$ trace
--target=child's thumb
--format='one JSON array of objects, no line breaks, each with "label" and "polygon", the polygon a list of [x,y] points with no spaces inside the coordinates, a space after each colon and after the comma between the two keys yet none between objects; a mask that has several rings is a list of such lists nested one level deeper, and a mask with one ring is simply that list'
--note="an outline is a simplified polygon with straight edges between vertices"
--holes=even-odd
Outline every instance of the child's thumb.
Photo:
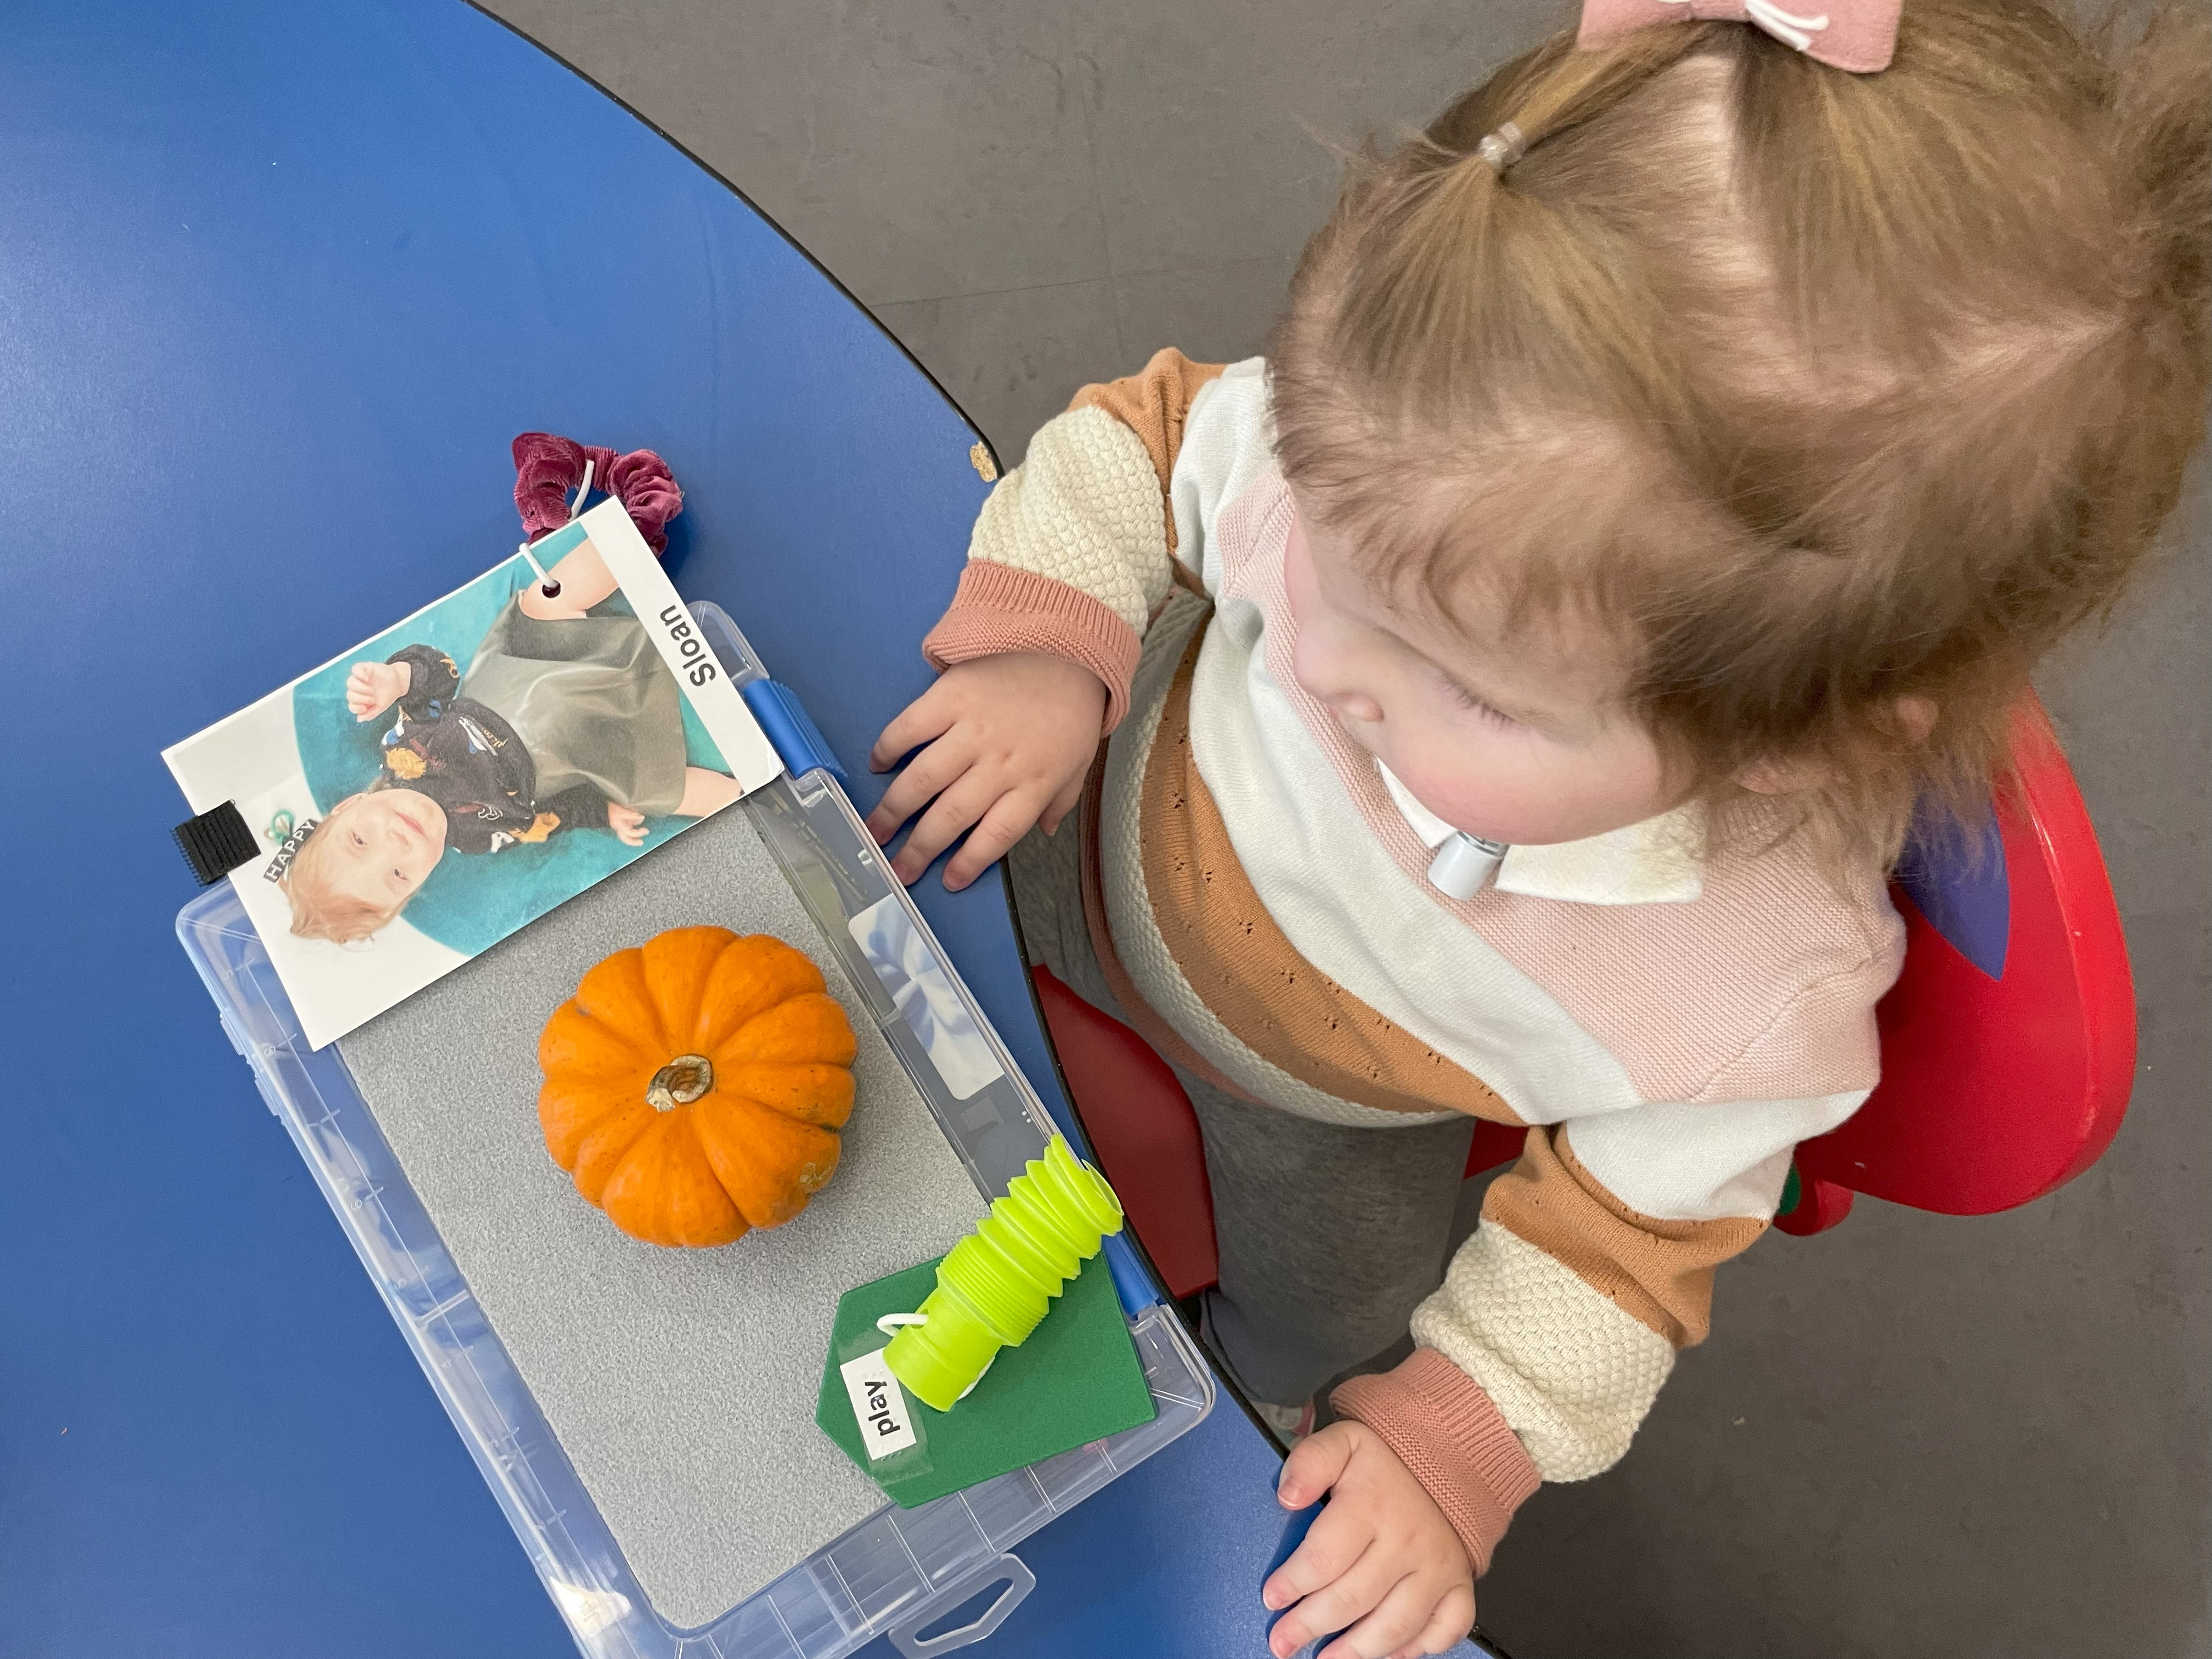
[{"label": "child's thumb", "polygon": [[1304,1439],[1288,1455],[1278,1485],[1278,1500],[1289,1509],[1303,1509],[1320,1500],[1341,1476],[1352,1454],[1353,1437],[1347,1425],[1334,1424]]}]

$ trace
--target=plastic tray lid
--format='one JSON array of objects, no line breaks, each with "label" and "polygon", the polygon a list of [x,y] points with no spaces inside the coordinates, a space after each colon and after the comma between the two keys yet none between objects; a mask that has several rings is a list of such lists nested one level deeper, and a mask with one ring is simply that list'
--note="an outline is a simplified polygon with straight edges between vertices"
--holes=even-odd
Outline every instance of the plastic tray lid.
[{"label": "plastic tray lid", "polygon": [[[1216,1398],[1210,1371],[1122,1239],[1108,1250],[1158,1415],[1153,1421],[908,1511],[887,1507],[703,1628],[680,1631],[658,1617],[409,1183],[334,1045],[311,1050],[258,937],[227,882],[195,898],[178,916],[178,933],[270,1109],[285,1126],[587,1659],[840,1659],[882,1635],[910,1656],[942,1654],[988,1635],[1036,1582],[1009,1548],[1203,1420]],[[1052,1119],[940,949],[826,765],[816,764],[757,791],[742,804],[984,1195],[994,1197],[1050,1138]],[[775,684],[742,634],[717,607],[700,604],[691,611],[738,689]],[[953,1631],[927,1626],[995,1583],[1000,1593],[981,1614]],[[787,763],[811,757],[803,741],[784,750]]]}]

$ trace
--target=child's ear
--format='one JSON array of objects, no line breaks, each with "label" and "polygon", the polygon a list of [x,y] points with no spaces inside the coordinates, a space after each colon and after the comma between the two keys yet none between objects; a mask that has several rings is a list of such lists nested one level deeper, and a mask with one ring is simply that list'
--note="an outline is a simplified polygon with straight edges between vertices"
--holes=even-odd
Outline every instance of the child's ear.
[{"label": "child's ear", "polygon": [[1896,699],[1893,707],[1898,730],[1908,746],[1916,747],[1926,740],[1937,720],[1940,708],[1934,700],[1923,696],[1906,696]]}]

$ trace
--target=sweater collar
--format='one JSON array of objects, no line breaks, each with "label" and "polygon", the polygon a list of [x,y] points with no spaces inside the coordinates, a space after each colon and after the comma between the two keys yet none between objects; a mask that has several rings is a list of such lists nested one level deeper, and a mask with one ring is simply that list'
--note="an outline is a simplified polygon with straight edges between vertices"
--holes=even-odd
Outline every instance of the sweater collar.
[{"label": "sweater collar", "polygon": [[[1691,803],[1634,824],[1572,842],[1510,847],[1500,862],[1492,884],[1499,890],[1540,899],[1605,905],[1691,902],[1702,894],[1704,815],[1698,804]],[[1379,760],[1376,767],[1395,805],[1425,847],[1435,849],[1457,831],[1419,803]]]}]

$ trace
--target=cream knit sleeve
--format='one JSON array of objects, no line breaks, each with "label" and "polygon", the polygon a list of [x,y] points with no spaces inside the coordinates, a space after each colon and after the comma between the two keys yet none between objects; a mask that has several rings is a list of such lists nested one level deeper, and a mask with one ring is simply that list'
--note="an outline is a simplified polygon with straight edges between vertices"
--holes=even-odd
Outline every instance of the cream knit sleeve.
[{"label": "cream knit sleeve", "polygon": [[1167,494],[1190,402],[1217,371],[1164,350],[1137,377],[1084,389],[1072,408],[1039,429],[1022,465],[997,483],[980,514],[971,539],[969,562],[951,607],[924,642],[925,654],[939,669],[976,657],[1036,649],[1066,657],[1096,672],[1109,690],[1108,729],[1126,713],[1129,683],[1144,631],[1175,580],[1175,522]]}]

